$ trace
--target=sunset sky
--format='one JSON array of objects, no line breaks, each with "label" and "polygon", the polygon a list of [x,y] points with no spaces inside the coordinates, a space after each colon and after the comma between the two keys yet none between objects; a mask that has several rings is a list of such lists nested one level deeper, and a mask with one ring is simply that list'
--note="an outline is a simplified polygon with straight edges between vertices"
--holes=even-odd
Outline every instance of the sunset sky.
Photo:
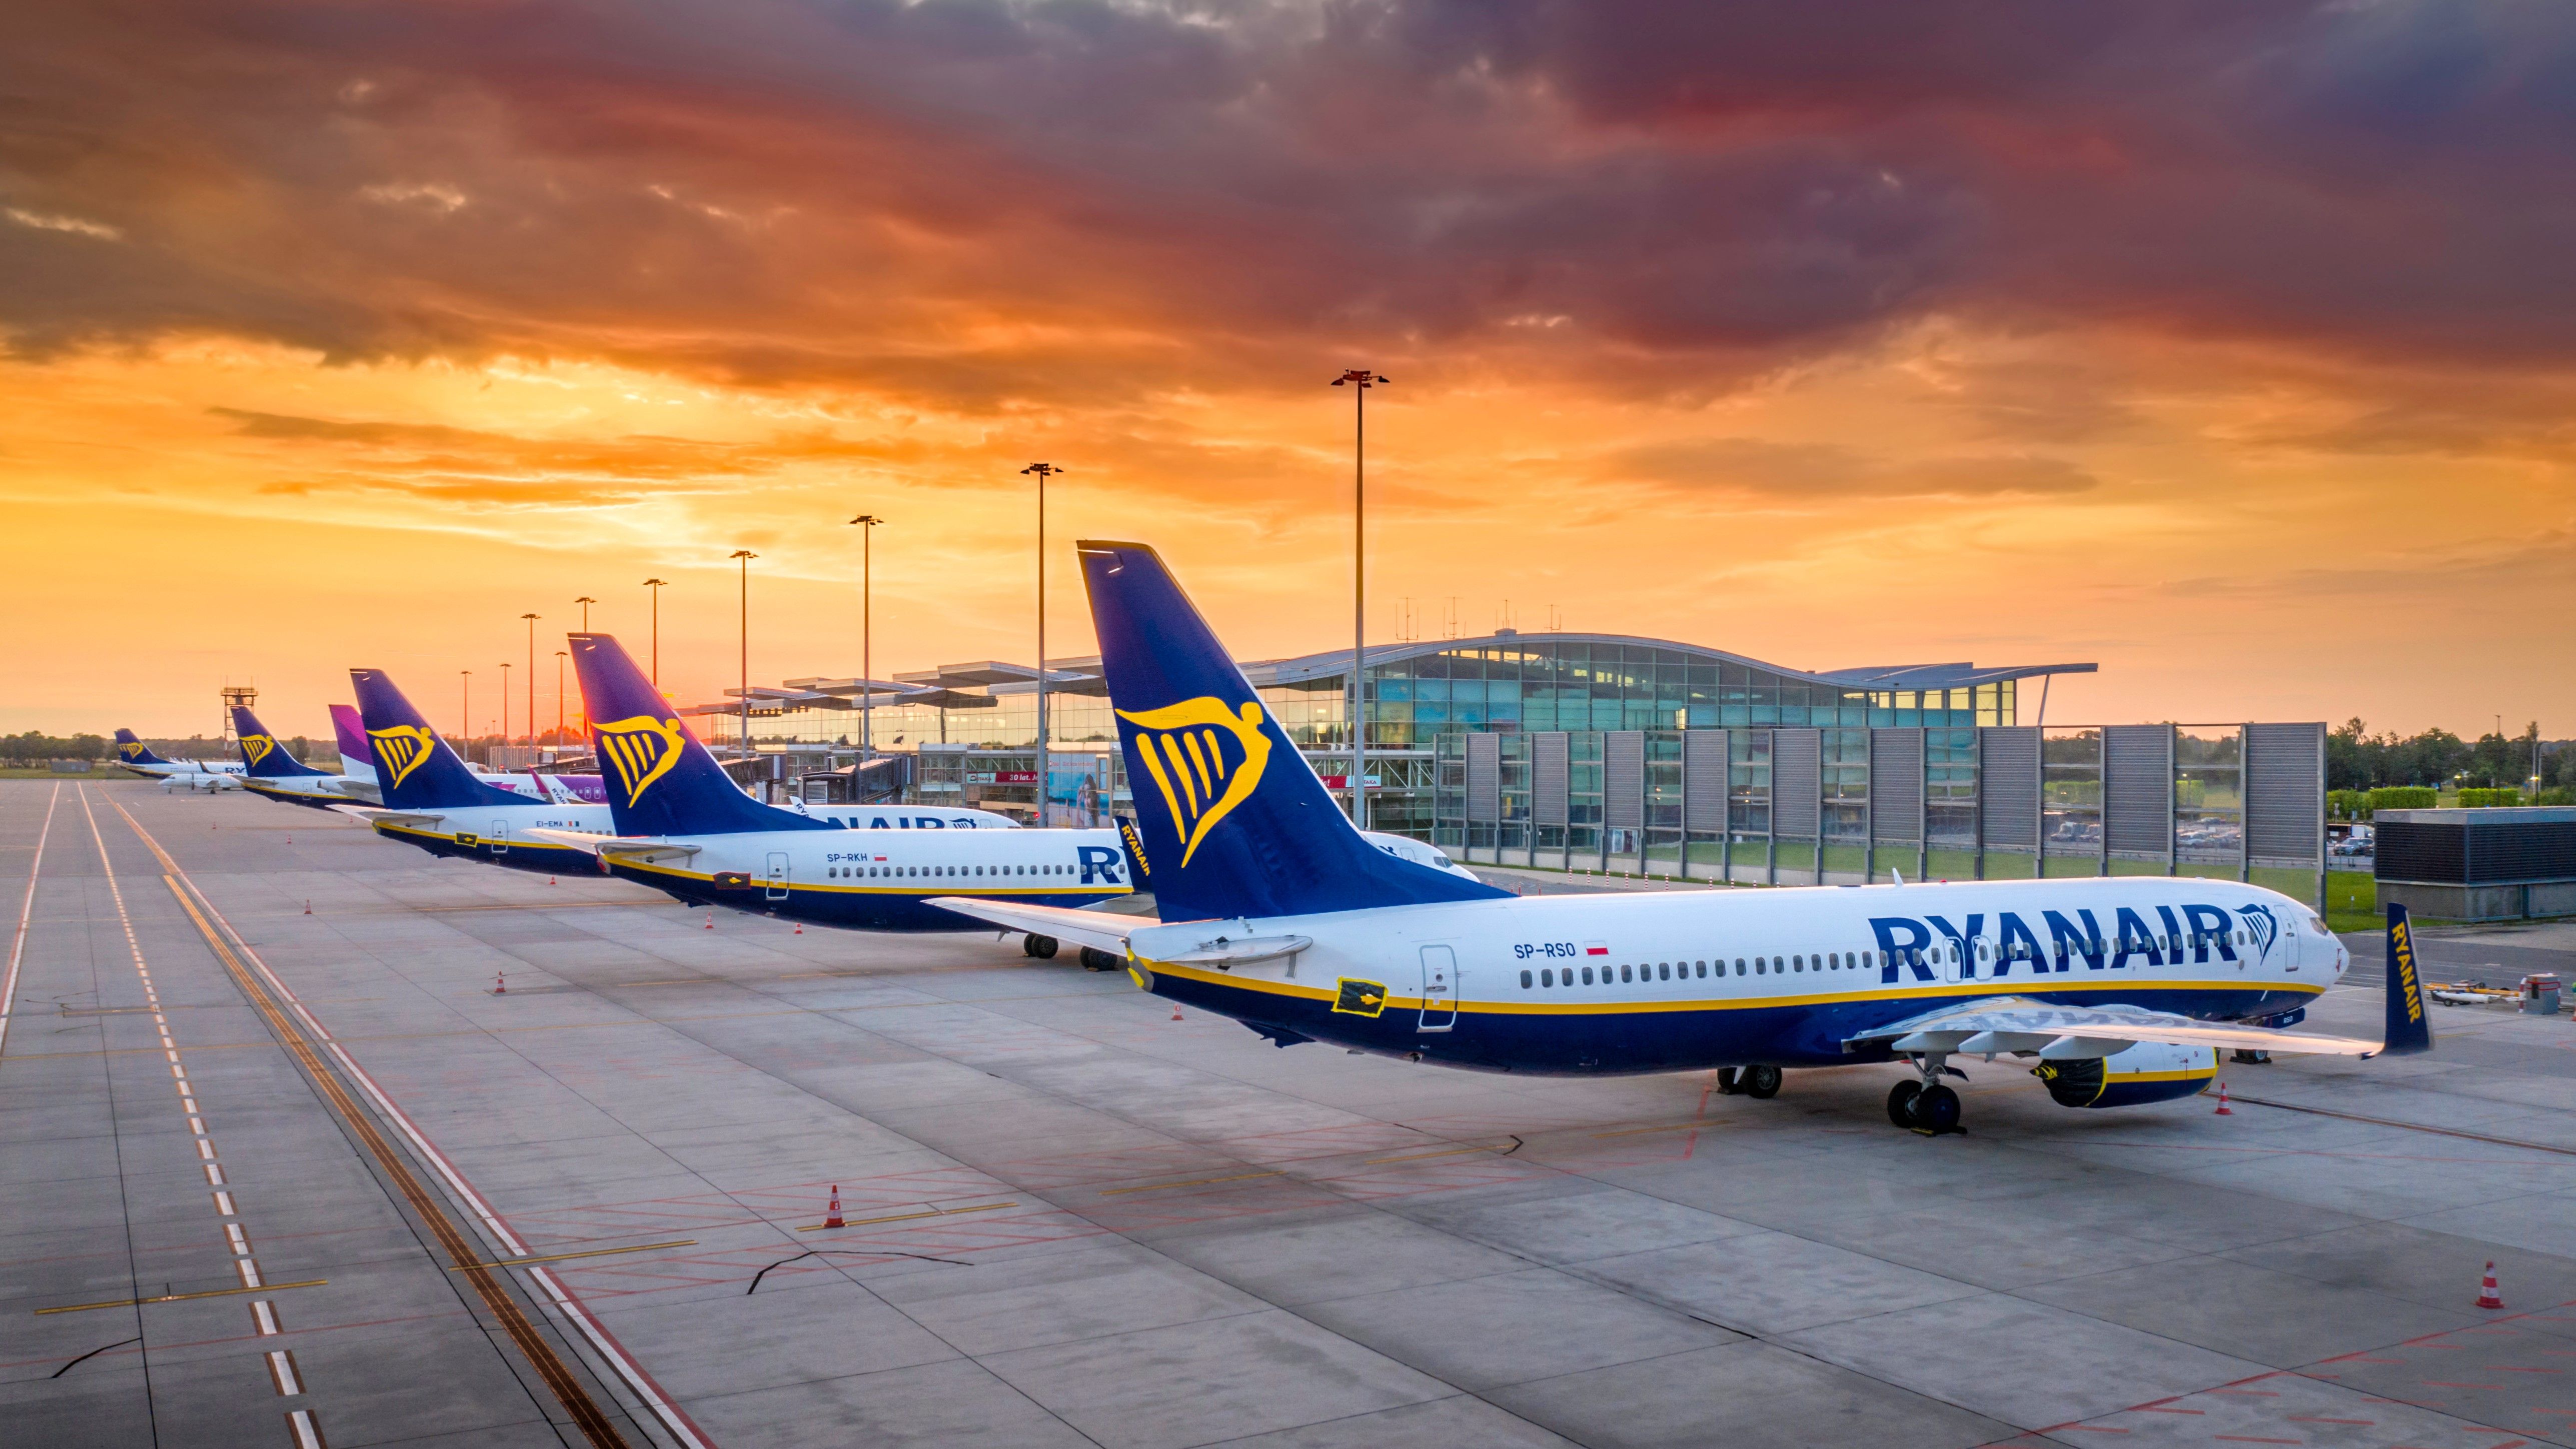
[{"label": "sunset sky", "polygon": [[109,3],[19,7],[0,55],[0,488],[7,509],[1,730],[213,732],[219,683],[255,682],[280,733],[323,734],[352,664],[387,668],[445,725],[471,668],[482,719],[539,612],[541,725],[573,597],[643,653],[648,575],[663,576],[663,682],[692,701],[735,679],[735,548],[752,548],[752,679],[859,671],[856,511],[877,513],[877,673],[1033,654],[1033,460],[1051,460],[1050,652],[1091,648],[1072,538],[1135,537],[1160,547],[1239,654],[1307,653],[1349,641],[1351,402],[1329,379],[1363,365],[1396,379],[1370,399],[1371,637],[1393,640],[1407,595],[1427,636],[1501,622],[1682,638],[1805,669],[1938,660],[2101,663],[2056,689],[2051,721],[2368,718],[2373,727],[2576,731],[2576,15],[2564,3],[2443,3],[1422,0],[1418,3],[768,3]]}]

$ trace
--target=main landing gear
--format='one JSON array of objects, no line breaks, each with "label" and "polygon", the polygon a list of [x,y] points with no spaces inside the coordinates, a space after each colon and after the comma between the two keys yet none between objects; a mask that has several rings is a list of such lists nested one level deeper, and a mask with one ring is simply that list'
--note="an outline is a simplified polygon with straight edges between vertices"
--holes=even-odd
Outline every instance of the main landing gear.
[{"label": "main landing gear", "polygon": [[1775,1097],[1781,1089],[1784,1075],[1779,1067],[1772,1065],[1757,1065],[1740,1068],[1719,1068],[1717,1078],[1717,1088],[1722,1095],[1742,1094],[1764,1101]]},{"label": "main landing gear", "polygon": [[1921,1079],[1896,1083],[1887,1096],[1887,1112],[1892,1124],[1928,1136],[1963,1133],[1961,1101],[1956,1092],[1937,1079],[1946,1068],[1940,1056],[1928,1054],[1915,1060]]},{"label": "main landing gear", "polygon": [[1024,954],[1030,957],[1040,959],[1051,959],[1057,954],[1058,942],[1054,937],[1036,934],[1026,934],[1023,939]]}]

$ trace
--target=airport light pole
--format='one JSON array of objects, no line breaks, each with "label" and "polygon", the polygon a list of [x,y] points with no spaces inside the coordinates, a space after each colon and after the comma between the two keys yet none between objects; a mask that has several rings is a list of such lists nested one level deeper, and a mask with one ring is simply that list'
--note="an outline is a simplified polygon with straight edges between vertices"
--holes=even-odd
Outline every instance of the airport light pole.
[{"label": "airport light pole", "polygon": [[588,612],[589,607],[598,601],[588,596],[580,596],[573,601],[582,608],[582,632],[589,633]]},{"label": "airport light pole", "polygon": [[1060,466],[1038,461],[1020,471],[1037,478],[1037,613],[1036,712],[1037,817],[1040,825],[1045,824],[1048,765],[1048,732],[1046,683],[1045,608],[1045,489],[1048,478],[1064,471]]},{"label": "airport light pole", "polygon": [[658,591],[668,582],[655,577],[644,581],[644,586],[651,590],[652,609],[651,616],[651,679],[658,692]]},{"label": "airport light pole", "polygon": [[558,661],[558,726],[557,730],[558,748],[562,747],[565,741],[566,713],[564,687],[564,672],[568,658],[568,651],[559,650],[554,653]]},{"label": "airport light pole", "polygon": [[748,691],[747,652],[748,648],[747,577],[748,562],[758,556],[749,550],[738,550],[729,557],[740,563],[740,706],[741,733],[737,750],[744,763],[745,784],[749,781],[750,731],[750,699]]},{"label": "airport light pole", "polygon": [[863,530],[863,597],[862,726],[861,757],[863,761],[872,757],[872,538],[874,529],[885,521],[874,515],[862,514],[849,521],[852,526],[861,526]]},{"label": "airport light pole", "polygon": [[1365,742],[1365,697],[1364,452],[1364,402],[1367,391],[1374,386],[1388,384],[1390,380],[1365,369],[1350,369],[1332,382],[1334,386],[1352,385],[1355,406],[1354,495],[1354,646],[1350,692],[1352,747],[1350,782],[1353,824],[1360,829],[1367,829]]},{"label": "airport light pole", "polygon": [[508,744],[506,732],[507,716],[508,670],[513,666],[505,660],[498,665],[501,672],[501,695],[499,712],[495,733],[501,745]]},{"label": "airport light pole", "polygon": [[461,670],[460,725],[459,748],[470,762],[470,686],[471,670]]},{"label": "airport light pole", "polygon": [[535,744],[534,715],[534,624],[542,617],[530,611],[521,617],[528,623],[526,704],[525,711],[527,740],[532,749]]}]

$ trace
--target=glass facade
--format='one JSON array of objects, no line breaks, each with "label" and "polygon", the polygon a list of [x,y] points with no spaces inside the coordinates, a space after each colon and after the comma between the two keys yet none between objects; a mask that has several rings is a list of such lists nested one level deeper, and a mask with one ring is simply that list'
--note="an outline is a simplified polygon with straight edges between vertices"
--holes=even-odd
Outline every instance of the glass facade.
[{"label": "glass facade", "polygon": [[[1371,650],[1367,696],[1373,826],[1429,838],[1442,739],[1450,735],[1790,727],[1825,728],[1829,834],[1856,838],[1866,814],[1868,727],[1939,726],[1973,737],[1973,726],[2015,723],[2018,681],[1997,677],[1946,688],[1877,688],[1771,666],[1720,651],[1660,641],[1597,635],[1496,636],[1484,639],[1389,645]],[[883,702],[874,709],[873,744],[880,751],[1031,751],[1036,737],[1035,689],[1025,680],[985,685],[943,680],[935,702]],[[1352,734],[1346,652],[1245,664],[1244,669],[1266,707],[1322,776],[1346,778]],[[856,701],[810,693],[784,700],[754,700],[750,730],[755,749],[838,766],[855,756],[861,728]],[[1573,760],[1566,822],[1535,825],[1530,817],[1527,748],[1508,740],[1500,766],[1506,831],[1544,833],[1552,846],[1597,847],[1603,830],[1601,758]],[[1117,753],[1114,716],[1095,679],[1048,694],[1050,742],[1060,750]],[[1644,818],[1628,829],[1658,855],[1680,851],[1679,756],[1656,744],[1644,766],[1653,788]],[[739,708],[711,703],[692,711],[701,734],[727,748],[738,743]],[[1766,811],[1767,759],[1736,762],[1740,795],[1732,810]],[[967,793],[991,808],[1035,807],[1035,790],[999,785]],[[1094,661],[1055,661],[1057,671],[1091,675]],[[1976,675],[1967,665],[1913,671]]]}]

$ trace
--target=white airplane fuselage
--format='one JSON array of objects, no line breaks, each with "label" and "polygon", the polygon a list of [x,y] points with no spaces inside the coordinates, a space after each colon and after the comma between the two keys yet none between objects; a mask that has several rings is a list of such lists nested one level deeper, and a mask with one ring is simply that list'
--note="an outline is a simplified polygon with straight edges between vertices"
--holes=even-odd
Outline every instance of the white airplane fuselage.
[{"label": "white airplane fuselage", "polygon": [[[2346,970],[2348,953],[2311,910],[2275,892],[2238,882],[2158,877],[1540,896],[1150,927],[1128,937],[1139,981],[1159,994],[1308,1039],[1473,1068],[1560,1073],[1664,1071],[1741,1065],[1814,1066],[1857,1060],[1844,1045],[1859,1033],[1968,1001],[2015,997],[2068,1005],[2126,1005],[2216,1021],[2284,1022]],[[1309,940],[1295,955],[1235,965],[1171,962],[1217,941]]]}]

